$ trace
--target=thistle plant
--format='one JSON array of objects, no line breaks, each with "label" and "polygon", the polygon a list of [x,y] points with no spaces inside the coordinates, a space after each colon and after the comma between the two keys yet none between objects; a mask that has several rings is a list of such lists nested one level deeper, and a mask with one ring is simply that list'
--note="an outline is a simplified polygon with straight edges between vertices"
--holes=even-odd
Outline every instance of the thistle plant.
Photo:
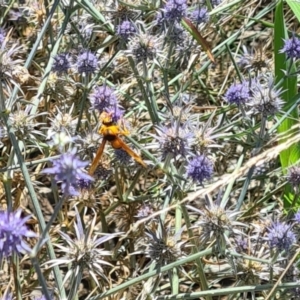
[{"label": "thistle plant", "polygon": [[111,240],[120,234],[110,234],[102,236],[95,232],[96,220],[96,214],[86,227],[84,227],[78,212],[76,208],[76,221],[74,225],[75,232],[71,235],[69,235],[63,232],[60,232],[61,239],[61,243],[57,243],[56,246],[63,255],[62,257],[48,263],[50,267],[61,265],[69,266],[69,269],[64,279],[64,284],[70,279],[70,295],[74,295],[78,289],[82,279],[86,277],[92,280],[99,287],[108,284],[109,280],[107,276],[108,272],[107,268],[112,268],[113,266],[105,259],[112,256],[112,252],[98,247]]},{"label": "thistle plant", "polygon": [[[211,300],[215,297],[237,299],[299,299],[298,250],[300,226],[299,201],[299,92],[297,86],[297,76],[299,72],[300,39],[297,30],[290,32],[300,17],[293,1],[266,1],[164,0],[124,0],[65,2],[56,1],[50,2],[31,0],[25,3],[21,0],[5,7],[0,20],[0,210],[0,253],[4,275],[0,298],[85,299],[188,299],[192,297]],[[31,293],[34,285],[40,293]]]}]

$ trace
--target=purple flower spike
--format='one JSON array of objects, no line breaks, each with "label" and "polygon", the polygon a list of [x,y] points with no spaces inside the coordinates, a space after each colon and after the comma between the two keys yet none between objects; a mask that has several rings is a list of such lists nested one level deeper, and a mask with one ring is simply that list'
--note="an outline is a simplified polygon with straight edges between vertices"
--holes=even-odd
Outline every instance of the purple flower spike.
[{"label": "purple flower spike", "polygon": [[73,150],[63,154],[57,159],[53,161],[53,167],[43,170],[43,173],[53,174],[56,181],[62,182],[61,186],[62,190],[65,195],[77,196],[80,193],[74,188],[78,188],[78,180],[86,180],[93,181],[94,179],[89,175],[83,172],[82,168],[88,165],[88,162],[84,162],[79,159],[76,155],[76,147]]},{"label": "purple flower spike", "polygon": [[29,230],[25,224],[30,217],[29,216],[22,218],[21,216],[22,210],[18,210],[13,212],[5,211],[0,212],[0,258],[5,257],[9,257],[14,253],[18,254],[23,254],[30,251],[29,247],[24,240],[24,238],[37,237],[37,236],[34,232]]}]

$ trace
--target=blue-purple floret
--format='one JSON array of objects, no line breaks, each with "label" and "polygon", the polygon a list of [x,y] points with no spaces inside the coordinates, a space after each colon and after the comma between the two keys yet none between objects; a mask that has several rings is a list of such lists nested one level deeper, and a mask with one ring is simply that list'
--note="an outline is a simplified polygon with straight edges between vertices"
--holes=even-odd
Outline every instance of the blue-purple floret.
[{"label": "blue-purple floret", "polygon": [[105,85],[101,86],[96,86],[93,90],[93,91],[89,96],[92,108],[98,110],[100,113],[106,110],[116,106],[117,102],[117,98],[115,94],[114,90]]},{"label": "blue-purple floret", "polygon": [[30,248],[24,240],[25,238],[36,237],[37,235],[32,231],[28,229],[25,223],[32,216],[23,217],[21,216],[22,210],[18,210],[13,212],[7,211],[1,211],[0,214],[0,258],[5,257],[9,257],[14,253],[18,255],[23,254],[30,252]]},{"label": "blue-purple floret", "polygon": [[137,32],[135,27],[131,21],[125,20],[117,27],[117,35],[119,36],[126,41]]},{"label": "blue-purple floret", "polygon": [[4,29],[2,28],[0,28],[0,43],[2,44],[4,42],[6,35],[6,33]]},{"label": "blue-purple floret", "polygon": [[295,213],[294,218],[295,222],[299,224],[297,225],[300,225],[300,210],[299,210]]},{"label": "blue-purple floret", "polygon": [[204,155],[199,155],[190,160],[187,166],[187,176],[192,178],[193,182],[198,182],[202,184],[204,180],[210,179],[213,173],[213,164],[209,158],[208,158]]},{"label": "blue-purple floret", "polygon": [[61,53],[56,55],[55,55],[53,59],[54,60],[52,66],[52,71],[58,73],[58,74],[67,73],[68,71],[71,67],[71,56],[67,53]]},{"label": "blue-purple floret", "polygon": [[106,108],[105,110],[111,117],[111,119],[113,123],[117,123],[119,120],[123,118],[124,112],[125,111],[122,107],[117,104],[114,104],[116,105]]},{"label": "blue-purple floret", "polygon": [[295,36],[294,36],[290,39],[288,39],[284,41],[284,45],[282,49],[281,48],[280,53],[284,53],[286,54],[288,58],[293,58],[297,59],[300,58],[300,39]]},{"label": "blue-purple floret", "polygon": [[157,22],[158,24],[162,24],[163,22],[172,23],[176,22],[180,22],[182,18],[186,16],[187,6],[187,1],[185,0],[168,0],[163,9],[158,13],[157,18]]},{"label": "blue-purple floret", "polygon": [[296,238],[295,234],[291,231],[291,226],[284,223],[278,222],[274,222],[268,229],[268,235],[267,237],[269,242],[270,248],[275,248],[279,251],[284,251],[282,250],[288,251],[292,245],[296,242]]},{"label": "blue-purple floret", "polygon": [[195,11],[191,12],[190,17],[193,22],[197,24],[206,23],[209,21],[209,16],[207,8],[203,7],[204,8],[193,10]]},{"label": "blue-purple floret", "polygon": [[78,73],[82,74],[83,73],[87,75],[95,72],[97,68],[98,62],[97,57],[89,50],[85,50],[87,51],[84,51],[78,55],[77,60],[76,66],[77,66]]},{"label": "blue-purple floret", "polygon": [[85,173],[82,169],[88,165],[88,162],[81,161],[76,154],[76,147],[70,151],[63,154],[57,159],[53,160],[53,165],[51,168],[47,168],[42,172],[54,175],[54,179],[58,182],[62,182],[61,187],[64,195],[68,195],[75,196],[79,195],[78,188],[78,180],[82,179],[83,180],[93,181],[93,178],[89,175]]},{"label": "blue-purple floret", "polygon": [[239,106],[240,105],[244,104],[248,101],[250,97],[250,94],[249,83],[245,81],[241,83],[235,83],[230,86],[225,94],[224,98],[226,102],[227,102],[230,104],[235,104]]}]

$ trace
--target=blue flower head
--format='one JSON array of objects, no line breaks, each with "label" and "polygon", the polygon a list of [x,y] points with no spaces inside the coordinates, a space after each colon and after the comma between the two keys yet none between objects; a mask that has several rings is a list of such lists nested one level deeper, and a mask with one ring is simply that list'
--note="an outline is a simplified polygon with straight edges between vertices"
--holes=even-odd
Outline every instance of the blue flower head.
[{"label": "blue flower head", "polygon": [[102,112],[106,109],[113,107],[117,104],[117,99],[115,93],[112,89],[105,85],[101,86],[96,86],[93,90],[93,91],[89,96],[92,108],[97,110],[101,113]]},{"label": "blue flower head", "polygon": [[295,234],[291,231],[291,227],[288,225],[284,223],[278,222],[274,222],[268,229],[268,237],[269,244],[271,248],[275,248],[279,251],[283,251],[284,250],[288,251],[291,246],[296,242],[296,238]]},{"label": "blue flower head", "polygon": [[25,217],[21,217],[22,210],[18,210],[13,212],[7,211],[1,211],[0,214],[0,258],[5,257],[9,257],[14,253],[18,254],[23,254],[30,251],[29,247],[24,240],[25,238],[34,237],[38,236],[34,232],[30,231],[25,224],[30,217],[30,216]]},{"label": "blue flower head", "polygon": [[249,83],[245,81],[242,83],[235,84],[237,83],[235,83],[230,86],[224,96],[225,101],[229,103],[230,104],[234,104],[238,105],[245,104],[250,98],[250,94]]},{"label": "blue flower head", "polygon": [[185,0],[168,0],[163,9],[158,13],[157,18],[157,23],[161,25],[161,24],[165,22],[168,23],[180,22],[182,18],[186,16],[187,5],[187,1]]},{"label": "blue flower head", "polygon": [[197,24],[206,23],[209,21],[209,16],[207,8],[203,7],[204,8],[194,10],[191,14],[190,17],[193,22]]},{"label": "blue flower head", "polygon": [[125,20],[117,27],[117,35],[119,36],[126,41],[133,35],[138,31],[136,29],[132,22]]},{"label": "blue flower head", "polygon": [[53,174],[56,181],[62,183],[61,187],[64,194],[67,195],[76,196],[80,194],[77,190],[78,186],[78,180],[83,179],[81,180],[86,180],[93,181],[92,177],[84,172],[83,172],[82,168],[88,165],[88,162],[84,162],[79,159],[76,154],[76,147],[74,149],[61,155],[58,159],[53,160],[53,166],[50,168],[46,168],[43,173]]},{"label": "blue flower head", "polygon": [[96,57],[90,50],[87,50],[78,55],[77,60],[76,66],[77,66],[78,73],[82,74],[83,73],[87,74],[86,75],[94,73],[96,71],[98,63],[98,61]]},{"label": "blue flower head", "polygon": [[58,74],[67,73],[68,71],[71,67],[71,56],[67,53],[62,53],[55,55],[53,59],[55,60],[54,61],[52,67],[52,71],[58,73]]},{"label": "blue flower head", "polygon": [[187,166],[187,176],[192,178],[193,181],[198,182],[202,184],[204,180],[210,179],[213,173],[213,164],[209,158],[208,158],[204,155],[199,155],[190,160]]},{"label": "blue flower head", "polygon": [[280,53],[284,53],[286,54],[288,58],[293,58],[297,59],[300,58],[300,39],[298,38],[294,35],[293,37],[284,41],[284,45],[282,49],[281,48]]}]

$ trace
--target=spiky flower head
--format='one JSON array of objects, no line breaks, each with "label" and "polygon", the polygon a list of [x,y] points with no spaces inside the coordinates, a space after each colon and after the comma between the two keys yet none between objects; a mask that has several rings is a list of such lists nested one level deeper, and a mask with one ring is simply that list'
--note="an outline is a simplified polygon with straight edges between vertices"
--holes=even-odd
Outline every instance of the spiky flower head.
[{"label": "spiky flower head", "polygon": [[197,24],[197,25],[203,23],[207,23],[209,20],[209,14],[207,8],[203,7],[202,8],[198,8],[191,12],[190,14],[190,18],[193,22]]},{"label": "spiky flower head", "polygon": [[67,73],[68,71],[71,67],[71,55],[67,53],[62,53],[55,55],[53,59],[54,60],[52,66],[52,71],[58,73],[59,75],[63,73]]},{"label": "spiky flower head", "polygon": [[123,39],[123,40],[128,41],[129,37],[133,36],[137,32],[136,28],[132,22],[127,20],[124,20],[119,26],[118,24],[117,31],[117,35]]},{"label": "spiky flower head", "polygon": [[101,113],[107,109],[112,108],[110,107],[115,107],[117,103],[117,98],[114,91],[109,87],[107,85],[103,85],[101,86],[95,86],[93,90],[89,97],[91,104],[93,110],[97,110]]},{"label": "spiky flower head", "polygon": [[289,168],[287,176],[287,181],[291,184],[293,188],[297,191],[299,190],[300,182],[300,167],[298,166],[293,166]]},{"label": "spiky flower head", "polygon": [[93,73],[96,71],[98,64],[98,60],[96,56],[89,50],[84,50],[78,55],[76,65],[78,73],[88,75]]},{"label": "spiky flower head", "polygon": [[181,230],[174,234],[172,234],[172,230],[170,227],[166,229],[160,221],[159,226],[160,228],[155,231],[148,230],[148,232],[145,232],[147,236],[147,241],[146,243],[147,247],[146,251],[146,255],[156,262],[160,266],[162,266],[175,261],[183,256],[181,248],[185,242],[180,241],[180,238],[182,230]]},{"label": "spiky flower head", "polygon": [[283,48],[278,52],[283,53],[285,53],[286,54],[288,58],[296,59],[300,58],[300,40],[297,36],[296,38],[295,33],[292,38],[285,40],[284,39],[284,44]]},{"label": "spiky flower head", "polygon": [[200,216],[199,220],[194,227],[200,229],[200,244],[204,247],[207,242],[216,244],[219,251],[224,251],[226,245],[231,243],[228,237],[228,233],[232,235],[241,235],[241,232],[236,228],[243,224],[241,224],[235,220],[236,216],[241,212],[230,211],[232,210],[227,210],[216,202],[210,200],[204,208],[198,209],[192,206],[188,206],[190,210],[197,212]]},{"label": "spiky flower head", "polygon": [[246,103],[250,98],[250,94],[249,83],[245,81],[241,82],[243,83],[235,83],[230,86],[224,96],[224,100],[230,104],[234,104],[238,105],[238,106]]},{"label": "spiky flower head", "polygon": [[62,154],[58,159],[53,160],[53,166],[50,168],[45,168],[42,173],[53,174],[56,181],[62,183],[61,187],[64,194],[74,196],[80,195],[76,189],[78,180],[82,179],[91,181],[95,180],[91,176],[85,173],[82,169],[88,165],[88,162],[84,162],[80,160],[76,154],[76,148],[73,148],[72,150]]},{"label": "spiky flower head", "polygon": [[118,163],[118,164],[123,166],[127,166],[132,162],[132,158],[131,157],[127,152],[122,149],[115,149],[114,151],[115,159]]},{"label": "spiky flower head", "polygon": [[264,117],[274,116],[276,114],[281,110],[285,102],[280,98],[280,94],[282,93],[281,89],[277,90],[274,86],[274,80],[272,76],[262,76],[253,81],[250,88],[251,92],[251,96],[249,100],[246,104],[251,110],[251,113],[254,114],[260,113]]},{"label": "spiky flower head", "polygon": [[187,169],[187,176],[191,178],[194,182],[197,182],[201,184],[206,180],[210,179],[212,177],[213,173],[213,164],[211,160],[207,157],[204,155],[197,155],[188,162]]},{"label": "spiky flower head", "polygon": [[162,153],[162,160],[165,160],[168,155],[170,155],[176,159],[181,158],[185,158],[190,153],[190,149],[194,136],[186,124],[182,126],[178,120],[167,126],[156,126],[157,135],[153,137],[158,140],[159,144],[159,149]]},{"label": "spiky flower head", "polygon": [[269,228],[268,229],[268,233],[267,238],[269,242],[270,248],[274,248],[280,252],[284,250],[288,251],[292,245],[296,242],[296,237],[294,233],[291,229],[291,226],[282,222],[273,222]]},{"label": "spiky flower head", "polygon": [[23,254],[30,251],[30,248],[24,240],[25,238],[36,237],[38,236],[33,232],[28,229],[25,223],[31,218],[31,216],[23,217],[21,216],[22,212],[19,208],[19,210],[13,212],[9,211],[1,211],[0,214],[0,261],[4,257],[9,257],[14,253],[18,255]]},{"label": "spiky flower head", "polygon": [[168,0],[162,10],[158,13],[157,18],[157,24],[161,25],[163,23],[173,23],[177,22],[180,23],[181,19],[186,16],[187,6],[187,1],[185,0]]},{"label": "spiky flower head", "polygon": [[6,47],[6,42],[1,45],[0,54],[0,78],[3,79],[9,79],[13,76],[13,72],[24,62],[20,59],[16,58],[17,53],[21,50],[23,46],[19,46],[15,44],[9,47]]},{"label": "spiky flower head", "polygon": [[[108,234],[100,237],[95,228],[97,215],[95,212],[93,219],[86,224],[83,224],[79,213],[76,208],[76,221],[74,224],[75,230],[74,234],[70,233],[70,235],[64,232],[60,232],[62,243],[54,245],[65,255],[61,258],[53,260],[47,263],[52,267],[58,265],[63,265],[68,266],[69,270],[64,279],[64,284],[69,278],[71,282],[71,289],[77,291],[83,275],[86,270],[89,275],[99,287],[108,281],[105,271],[105,268],[113,266],[104,257],[109,257],[113,254],[109,251],[105,250],[102,246],[103,244],[121,234],[120,233],[112,234]],[[86,211],[82,212],[85,216]]]},{"label": "spiky flower head", "polygon": [[178,46],[183,46],[187,39],[187,35],[185,30],[184,30],[180,24],[174,24],[173,28],[165,36],[165,40]]},{"label": "spiky flower head", "polygon": [[145,34],[140,34],[133,36],[129,41],[128,49],[125,53],[129,56],[133,57],[137,63],[141,62],[145,63],[154,59],[158,53],[160,47],[158,38],[154,36],[149,35]]},{"label": "spiky flower head", "polygon": [[61,111],[58,107],[55,107],[57,113],[56,114],[53,118],[49,118],[51,126],[47,126],[48,131],[47,132],[47,139],[51,138],[55,135],[63,133],[70,136],[74,136],[75,134],[76,129],[77,121],[78,120],[74,119],[73,114],[74,105],[72,105],[69,110],[68,112]]}]

